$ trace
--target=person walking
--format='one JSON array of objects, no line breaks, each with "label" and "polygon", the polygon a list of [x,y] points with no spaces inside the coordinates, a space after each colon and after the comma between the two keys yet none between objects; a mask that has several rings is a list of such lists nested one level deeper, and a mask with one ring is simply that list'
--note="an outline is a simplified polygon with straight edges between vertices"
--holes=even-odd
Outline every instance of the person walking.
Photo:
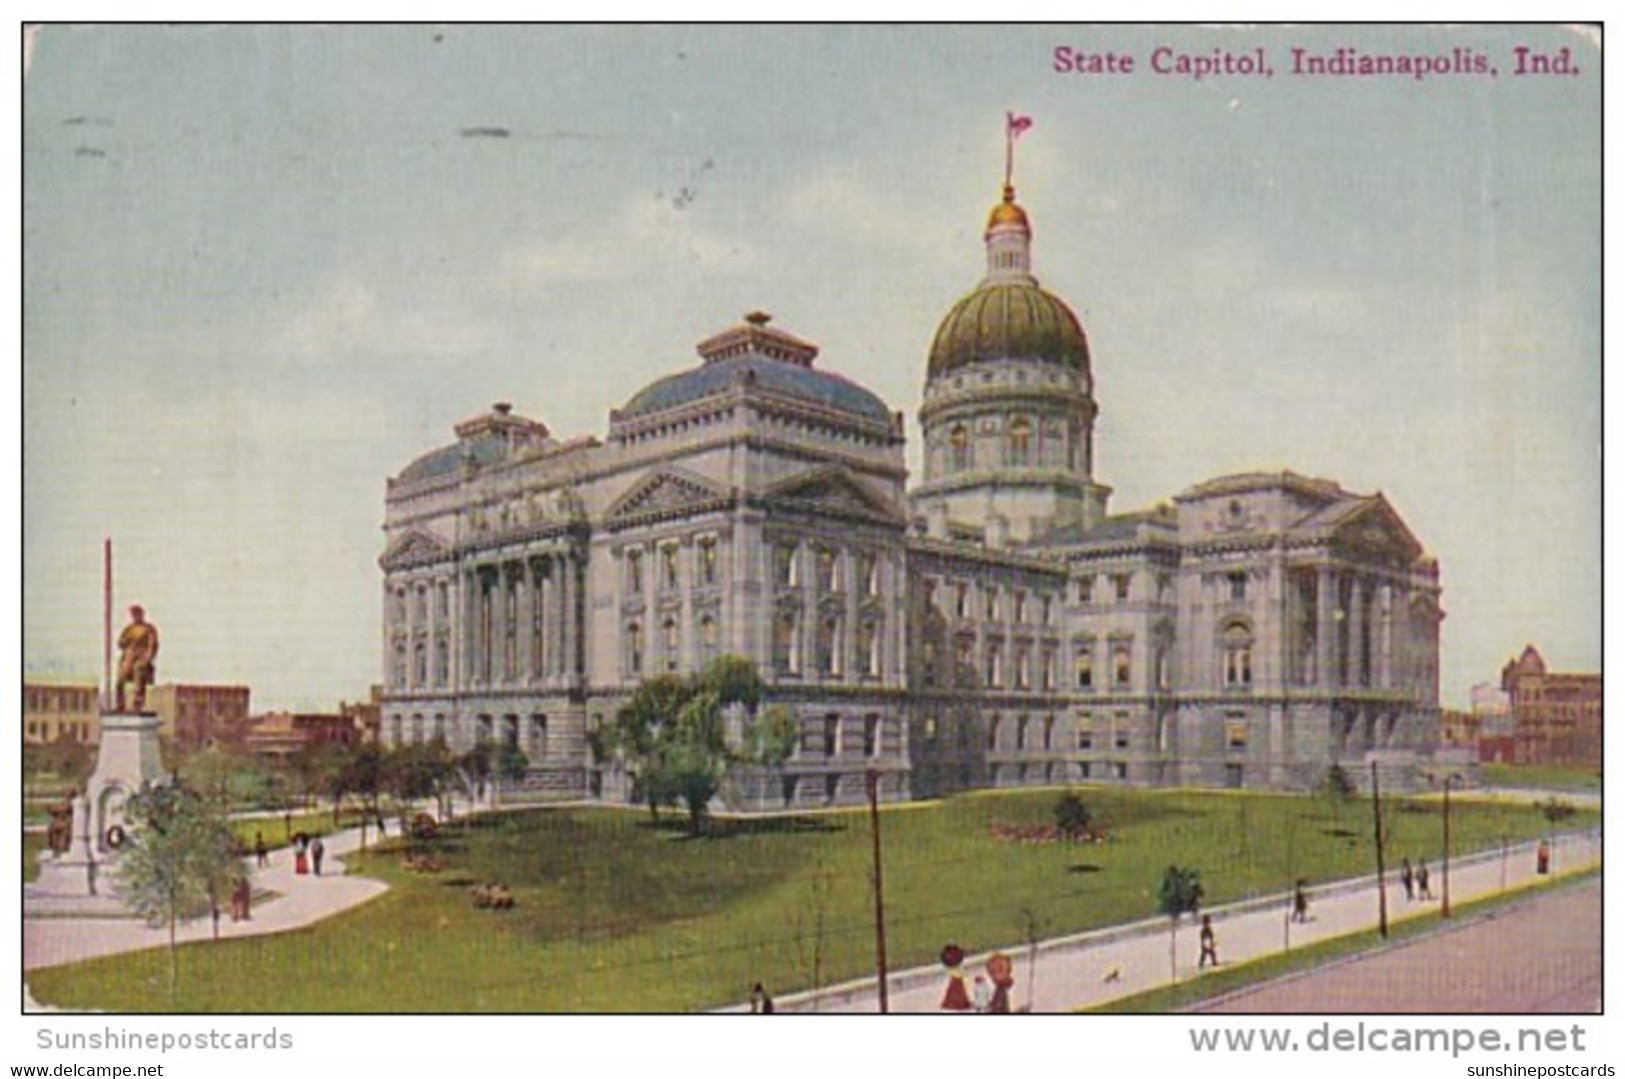
[{"label": "person walking", "polygon": [[269,864],[267,844],[261,831],[256,831],[255,838],[255,847],[256,867],[265,869]]},{"label": "person walking", "polygon": [[984,975],[975,975],[972,996],[974,1011],[979,1014],[986,1014],[989,1010],[992,998],[992,988]]},{"label": "person walking", "polygon": [[1293,898],[1293,912],[1290,919],[1294,922],[1303,923],[1307,921],[1307,914],[1309,903],[1306,889],[1308,884],[1305,878],[1299,878],[1295,884]]},{"label": "person walking", "polygon": [[314,876],[321,876],[323,859],[325,852],[325,847],[322,838],[318,837],[313,840],[311,847],[311,857]]},{"label": "person walking", "polygon": [[1403,860],[1400,877],[1407,901],[1413,901],[1415,897],[1415,874],[1413,866],[1408,857]]},{"label": "person walking", "polygon": [[1550,875],[1551,848],[1549,842],[1544,838],[1539,841],[1536,852],[1536,867],[1537,875]]},{"label": "person walking", "polygon": [[1203,914],[1199,936],[1200,944],[1200,955],[1198,967],[1201,969],[1211,964],[1216,967],[1219,963],[1216,947],[1216,939],[1210,915]]},{"label": "person walking", "polygon": [[1430,887],[1429,869],[1426,862],[1420,862],[1416,868],[1416,886],[1419,897],[1423,900],[1429,900],[1433,898]]},{"label": "person walking", "polygon": [[774,1014],[775,1010],[774,1002],[761,983],[757,982],[753,985],[750,995],[750,1014]]}]

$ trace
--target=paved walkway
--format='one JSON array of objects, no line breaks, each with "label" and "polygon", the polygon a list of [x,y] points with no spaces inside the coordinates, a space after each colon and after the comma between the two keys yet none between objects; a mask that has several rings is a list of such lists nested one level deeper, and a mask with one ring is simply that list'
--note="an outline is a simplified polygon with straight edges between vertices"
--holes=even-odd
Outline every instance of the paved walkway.
[{"label": "paved walkway", "polygon": [[[251,920],[234,924],[223,909],[219,929],[221,939],[282,932],[307,926],[380,895],[389,887],[379,880],[344,875],[343,856],[359,848],[361,830],[350,829],[324,837],[325,855],[322,877],[295,875],[292,849],[271,851],[268,868],[252,869],[253,858],[246,859],[257,894],[268,891],[275,894],[253,906]],[[24,918],[24,971],[168,944],[168,928],[150,928],[143,922],[129,918],[45,916]],[[209,940],[213,935],[212,919],[206,917],[178,927],[177,939],[181,941]],[[369,836],[375,839],[377,831],[369,829]]]},{"label": "paved walkway", "polygon": [[[1001,948],[1017,963],[1013,1005],[1039,1012],[1065,1012],[1104,1003],[1200,976],[1198,926],[1186,919],[1176,931],[1172,957],[1167,919],[1156,918],[1039,944],[1035,971],[1030,946],[1016,941]],[[1374,876],[1312,889],[1309,919],[1300,925],[1289,920],[1289,897],[1285,894],[1211,909],[1220,961],[1234,963],[1376,927],[1378,904]],[[1453,905],[1539,882],[1535,869],[1535,844],[1526,843],[1451,862],[1450,894]],[[888,979],[891,1012],[937,1012],[947,979],[939,965],[893,973]],[[873,978],[811,993],[788,995],[776,1001],[780,1011],[873,1012],[879,1009]],[[1564,835],[1555,843],[1551,881],[1601,864],[1601,833]],[[1387,893],[1390,923],[1439,908],[1443,885],[1438,863],[1430,865],[1435,900],[1407,902],[1395,872],[1389,871]],[[985,952],[966,961],[966,974],[981,973]]]},{"label": "paved walkway", "polygon": [[1191,1010],[1207,1013],[1332,1014],[1413,1013],[1575,1014],[1602,1010],[1602,900],[1600,880],[1594,877],[1571,886],[1539,889],[1529,899],[1473,917],[1454,920],[1452,927],[1413,938],[1393,947],[1230,993]]}]

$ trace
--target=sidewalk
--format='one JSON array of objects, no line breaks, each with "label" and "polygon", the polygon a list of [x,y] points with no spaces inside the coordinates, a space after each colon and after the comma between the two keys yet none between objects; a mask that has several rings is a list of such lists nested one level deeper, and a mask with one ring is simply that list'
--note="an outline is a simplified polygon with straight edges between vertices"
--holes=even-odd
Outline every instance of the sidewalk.
[{"label": "sidewalk", "polygon": [[[1066,1012],[1101,1004],[1171,984],[1173,968],[1179,981],[1200,977],[1198,923],[1184,918],[1176,931],[1176,963],[1171,965],[1168,919],[1157,918],[1039,943],[1034,971],[1030,945],[1013,942],[1000,949],[1015,959],[1014,1007],[1039,1012]],[[1221,962],[1233,964],[1376,927],[1378,906],[1375,876],[1310,889],[1309,920],[1299,925],[1289,921],[1290,895],[1284,894],[1209,909]],[[1555,840],[1551,878],[1536,877],[1534,842],[1466,857],[1451,860],[1450,895],[1453,907],[1503,891],[1509,889],[1580,873],[1602,863],[1601,830],[1563,835]],[[878,1012],[876,984],[872,978],[821,990],[784,996],[775,1001],[780,1012]],[[933,965],[890,974],[887,980],[890,1012],[937,1012],[947,979],[942,967]],[[1389,924],[1439,908],[1443,885],[1439,863],[1430,864],[1434,901],[1407,901],[1393,866],[1386,873]],[[967,959],[966,975],[980,974],[988,952]]]},{"label": "sidewalk", "polygon": [[[219,926],[220,940],[287,931],[307,926],[380,895],[389,888],[384,882],[344,874],[343,857],[359,848],[361,829],[350,829],[324,837],[325,856],[322,877],[294,875],[294,851],[285,848],[269,853],[269,867],[254,870],[252,857],[245,859],[257,896],[270,891],[272,897],[255,903],[250,921],[232,923],[227,908],[223,908]],[[24,971],[130,951],[169,945],[168,927],[152,928],[134,918],[24,917]],[[178,927],[177,940],[182,942],[213,939],[212,919],[205,917]]]}]

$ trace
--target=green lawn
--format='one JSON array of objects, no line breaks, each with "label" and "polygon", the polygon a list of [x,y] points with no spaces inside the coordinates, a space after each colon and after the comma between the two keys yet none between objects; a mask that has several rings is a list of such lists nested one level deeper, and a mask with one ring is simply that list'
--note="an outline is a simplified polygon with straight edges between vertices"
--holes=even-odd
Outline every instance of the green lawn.
[{"label": "green lawn", "polygon": [[1600,793],[1602,786],[1600,769],[1575,766],[1543,765],[1516,765],[1493,763],[1486,763],[1481,766],[1482,781],[1488,787],[1527,788]]},{"label": "green lawn", "polygon": [[[870,974],[873,956],[867,817],[854,813],[717,823],[713,838],[685,839],[680,824],[655,828],[638,812],[574,809],[487,817],[436,842],[449,868],[436,876],[404,873],[395,852],[358,858],[362,871],[388,879],[394,888],[375,901],[299,933],[184,947],[178,999],[152,993],[166,978],[166,959],[156,950],[37,972],[29,980],[42,1003],[136,1011],[684,1011],[741,1001],[754,980],[778,993]],[[893,969],[930,962],[950,939],[971,951],[1023,941],[1031,923],[1044,937],[1149,916],[1161,870],[1171,862],[1200,868],[1210,904],[1286,888],[1298,875],[1316,881],[1368,872],[1373,866],[1369,807],[1284,796],[1085,789],[1083,797],[1113,840],[1093,845],[1018,843],[992,838],[990,823],[1047,824],[1058,792],[987,793],[887,810],[883,815],[888,945]],[[1452,807],[1455,851],[1541,832],[1546,824],[1535,807],[1462,802]],[[1391,857],[1436,858],[1441,824],[1436,800],[1391,805]],[[509,913],[475,910],[468,896],[470,884],[491,879],[508,882],[518,903]]]},{"label": "green lawn", "polygon": [[25,832],[22,837],[23,879],[26,884],[37,879],[39,875],[38,855],[45,850],[47,836],[42,832]]}]

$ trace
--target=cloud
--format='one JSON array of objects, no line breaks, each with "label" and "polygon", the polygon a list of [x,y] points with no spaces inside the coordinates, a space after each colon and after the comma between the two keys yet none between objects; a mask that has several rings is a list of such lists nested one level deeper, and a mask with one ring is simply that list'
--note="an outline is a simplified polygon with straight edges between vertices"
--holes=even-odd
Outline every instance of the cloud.
[{"label": "cloud", "polygon": [[654,275],[736,272],[753,266],[758,254],[748,241],[707,228],[687,203],[676,205],[671,199],[643,197],[627,202],[618,214],[593,227],[516,246],[498,258],[494,269],[499,284],[514,288],[634,280]]},{"label": "cloud", "polygon": [[[811,175],[789,191],[785,203],[788,221],[803,232],[843,244],[858,243],[895,253],[898,249],[913,253],[913,257],[955,266],[964,260],[961,230],[946,228],[941,214],[924,212],[917,206],[900,200],[869,183],[852,170],[836,166]],[[928,199],[922,205],[936,207]]]},{"label": "cloud", "polygon": [[481,347],[490,334],[478,319],[434,305],[417,304],[415,297],[394,289],[385,299],[368,278],[348,269],[332,274],[303,305],[293,311],[271,332],[269,354],[287,359],[329,362],[340,357],[357,356],[437,358],[464,357]]}]

